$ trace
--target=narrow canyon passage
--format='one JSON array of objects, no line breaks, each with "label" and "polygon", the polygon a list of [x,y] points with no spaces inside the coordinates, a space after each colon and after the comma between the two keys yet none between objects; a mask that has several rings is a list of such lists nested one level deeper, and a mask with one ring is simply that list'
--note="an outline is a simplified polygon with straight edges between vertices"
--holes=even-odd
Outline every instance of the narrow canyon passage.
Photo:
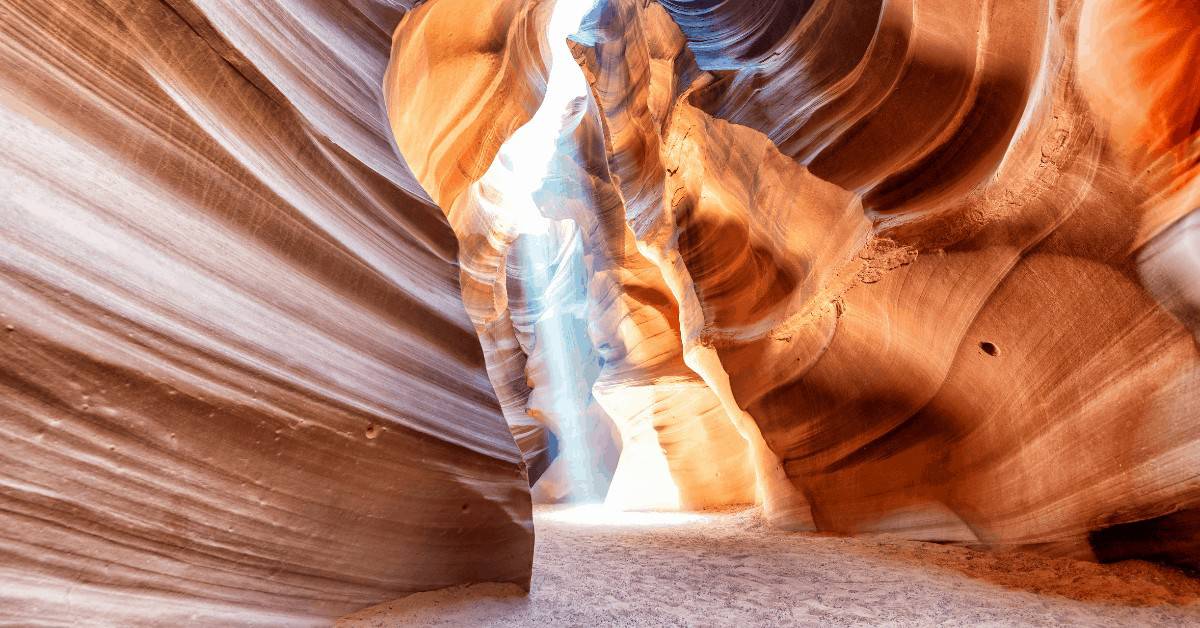
[{"label": "narrow canyon passage", "polygon": [[892,538],[835,536],[777,531],[764,523],[756,509],[689,513],[617,512],[595,507],[538,507],[534,515],[537,537],[531,589],[528,595],[516,585],[482,584],[413,595],[347,616],[337,623],[341,628],[389,628],[405,626],[488,627],[567,626],[835,626],[858,625],[923,626],[1179,626],[1200,624],[1200,581],[1177,570],[1140,561],[1109,565],[1023,553],[998,553]]},{"label": "narrow canyon passage", "polygon": [[69,627],[418,626],[1200,625],[1200,72],[1200,1],[1180,0],[0,0],[0,625]]}]

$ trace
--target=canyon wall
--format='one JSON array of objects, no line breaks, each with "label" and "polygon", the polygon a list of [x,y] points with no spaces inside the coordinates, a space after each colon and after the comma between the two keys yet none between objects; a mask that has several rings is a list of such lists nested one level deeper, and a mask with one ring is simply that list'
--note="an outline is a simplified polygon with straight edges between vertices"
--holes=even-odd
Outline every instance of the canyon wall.
[{"label": "canyon wall", "polygon": [[[577,371],[564,375],[618,432],[623,446],[607,498],[618,505],[669,508],[760,501],[776,525],[844,533],[873,533],[1102,559],[1143,557],[1196,566],[1200,494],[1200,366],[1195,230],[1198,96],[1192,63],[1200,14],[1187,2],[1052,2],[624,0],[601,1],[572,38],[575,59],[591,88],[562,119],[551,168],[534,198],[553,235],[545,271],[567,286],[534,311],[509,295],[532,265],[520,252],[525,233],[509,220],[518,202],[499,173],[518,171],[502,148],[539,106],[548,74],[544,27],[553,2],[439,0],[416,9],[398,28],[385,90],[398,146],[459,237],[465,301],[510,423],[558,431],[558,419],[536,405],[539,383],[556,376],[535,358],[546,340],[529,320],[559,316],[554,303],[569,300],[588,333]],[[470,14],[481,24],[466,38],[453,16]]]},{"label": "canyon wall", "polygon": [[[678,509],[761,502],[773,525],[845,533],[875,533],[1110,560],[1145,558],[1200,567],[1200,244],[1200,84],[1191,70],[1200,47],[1200,14],[1187,0],[1068,1],[605,0],[585,18],[568,51],[586,89],[560,113],[541,185],[526,197],[513,178],[528,165],[503,148],[540,109],[552,71],[551,0],[6,1],[0,9],[0,387],[0,620],[13,623],[312,624],[408,592],[476,581],[530,581],[530,491],[551,502],[598,490],[619,507]],[[572,476],[570,452],[587,452],[591,487]],[[531,202],[540,217],[533,227],[513,218]]]},{"label": "canyon wall", "polygon": [[455,236],[392,147],[380,91],[392,30],[412,4],[402,0],[282,1],[9,0],[0,9],[0,347],[0,624],[319,625],[349,611],[415,591],[477,581],[529,582],[532,541],[527,473],[485,372],[482,354],[459,295]]}]

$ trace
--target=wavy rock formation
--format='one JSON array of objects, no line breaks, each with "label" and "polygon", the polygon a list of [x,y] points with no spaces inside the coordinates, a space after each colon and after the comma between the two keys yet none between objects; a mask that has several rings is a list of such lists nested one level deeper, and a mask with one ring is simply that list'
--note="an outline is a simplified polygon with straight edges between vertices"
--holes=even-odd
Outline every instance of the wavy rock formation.
[{"label": "wavy rock formation", "polygon": [[260,0],[7,0],[0,13],[0,302],[0,622],[19,624],[313,624],[405,593],[483,580],[529,585],[532,551],[531,502],[599,498],[625,508],[680,509],[758,503],[777,527],[880,534],[1107,560],[1142,558],[1200,567],[1200,86],[1200,7],[1187,0],[757,0]]},{"label": "wavy rock formation", "polygon": [[[600,2],[572,39],[576,60],[592,89],[561,118],[553,160],[533,203],[552,227],[550,274],[566,286],[570,272],[589,278],[546,298],[545,313],[569,301],[588,331],[576,354],[599,365],[567,373],[582,402],[598,404],[620,433],[623,446],[609,492],[610,503],[669,508],[760,500],[776,525],[850,533],[871,532],[1098,558],[1149,557],[1186,564],[1197,563],[1200,441],[1195,233],[1187,214],[1195,208],[1197,91],[1190,71],[1200,14],[1187,2],[889,2],[678,0]],[[511,425],[539,423],[561,438],[559,421],[533,402],[556,375],[537,364],[538,346],[553,341],[528,319],[545,315],[509,299],[511,279],[531,272],[514,218],[528,204],[505,181],[521,168],[503,147],[537,112],[553,65],[543,33],[553,2],[440,0],[416,8],[397,30],[386,87],[393,132],[417,179],[447,214],[459,241],[465,299]],[[470,14],[487,28],[460,30],[457,16]],[[1124,123],[1131,107],[1145,116],[1145,123]]]},{"label": "wavy rock formation", "polygon": [[[608,159],[608,137],[596,102],[588,98],[559,136],[549,140],[558,146],[548,170],[555,189],[539,191],[539,207],[552,207],[551,255],[550,285],[575,283],[575,291],[541,299],[557,307],[538,311],[509,301],[510,278],[534,271],[518,250],[540,237],[523,233],[505,212],[520,201],[509,184],[518,165],[498,157],[503,141],[535,116],[549,70],[549,42],[526,37],[547,30],[554,2],[491,3],[486,11],[467,0],[428,3],[412,13],[398,29],[386,91],[398,144],[421,182],[441,204],[459,237],[464,301],[482,340],[491,375],[515,430],[533,417],[558,434],[562,418],[537,395],[538,384],[555,376],[540,359],[547,336],[532,333],[522,319],[560,316],[570,300],[582,301],[587,330],[571,336],[578,349],[572,363],[598,365],[573,370],[571,388],[585,390],[580,402],[614,421],[621,436],[621,454],[609,488],[609,501],[628,507],[695,507],[752,501],[753,479],[743,443],[722,410],[721,400],[684,362],[679,337],[679,313],[669,286],[626,224],[623,200]],[[472,29],[478,40],[456,37],[457,47],[427,47],[437,31],[456,32],[459,15],[474,14],[493,30]],[[470,111],[524,111],[515,122],[496,116],[471,117]],[[410,71],[412,58],[431,56],[421,72]],[[465,186],[447,172],[455,171],[475,180]],[[456,99],[439,87],[451,81],[456,87]],[[581,268],[586,282],[570,280]]]},{"label": "wavy rock formation", "polygon": [[71,2],[13,1],[0,8],[0,138],[0,199],[0,443],[0,622],[17,624],[310,625],[408,592],[488,579],[527,584],[533,545],[525,465],[504,422],[459,294],[454,236],[391,146],[380,90],[392,30],[411,3],[391,0],[227,3],[203,0]]}]

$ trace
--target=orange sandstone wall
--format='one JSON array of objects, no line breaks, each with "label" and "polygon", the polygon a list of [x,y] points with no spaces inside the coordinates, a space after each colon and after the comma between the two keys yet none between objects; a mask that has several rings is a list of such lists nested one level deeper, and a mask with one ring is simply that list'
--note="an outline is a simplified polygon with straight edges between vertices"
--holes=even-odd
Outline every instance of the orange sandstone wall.
[{"label": "orange sandstone wall", "polygon": [[[1199,21],[1189,3],[865,1],[612,0],[601,4],[572,45],[593,91],[560,139],[554,181],[538,200],[544,214],[580,232],[581,259],[594,280],[574,295],[589,308],[589,335],[602,369],[580,380],[620,433],[623,447],[609,501],[657,508],[759,500],[778,525],[847,533],[888,532],[911,538],[1022,548],[1093,558],[1147,557],[1195,565],[1200,482],[1200,386],[1195,281],[1200,275],[1189,219],[1197,105],[1186,61]],[[485,351],[494,381],[518,382],[505,410],[511,424],[531,420],[554,432],[554,422],[522,402],[537,397],[536,333],[521,335],[501,287],[523,271],[509,235],[485,219],[505,203],[478,180],[505,137],[492,118],[465,115],[468,105],[489,111],[534,109],[545,77],[515,20],[469,50],[445,50],[446,60],[416,71],[399,62],[428,39],[437,11],[485,12],[469,0],[440,0],[423,6],[398,28],[387,90],[398,145],[459,235],[467,307],[482,337],[508,326]],[[486,89],[464,81],[431,97],[483,50],[513,62],[510,70],[489,72]],[[669,485],[648,502],[618,481],[628,457],[650,460],[638,472],[644,483]],[[479,165],[466,186],[435,171],[453,162]],[[1096,65],[1145,93],[1121,102],[1124,85],[1096,79]],[[1144,120],[1113,111],[1113,102],[1139,103]],[[1156,164],[1175,178],[1145,175],[1146,152]],[[1133,21],[1139,30],[1113,34],[1108,26]],[[695,392],[674,397],[677,382]]]}]

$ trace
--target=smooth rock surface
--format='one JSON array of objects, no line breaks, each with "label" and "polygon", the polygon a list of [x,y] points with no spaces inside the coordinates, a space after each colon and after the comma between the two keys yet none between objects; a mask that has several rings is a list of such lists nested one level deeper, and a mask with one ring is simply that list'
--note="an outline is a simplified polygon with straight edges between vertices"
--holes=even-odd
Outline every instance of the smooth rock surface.
[{"label": "smooth rock surface", "polygon": [[[891,532],[909,537],[1092,558],[1145,556],[1186,565],[1198,564],[1200,534],[1200,370],[1194,286],[1200,267],[1187,217],[1196,207],[1200,91],[1189,66],[1200,18],[1196,4],[1171,0],[960,3],[943,0],[770,2],[613,0],[601,3],[572,40],[575,57],[592,89],[562,121],[553,162],[535,203],[559,232],[551,275],[591,277],[569,293],[589,332],[577,354],[595,364],[568,376],[617,426],[624,449],[613,476],[611,502],[669,509],[760,501],[776,526],[846,533]],[[483,173],[502,167],[507,119],[468,116],[470,110],[532,112],[545,88],[548,43],[528,36],[543,31],[548,5],[439,0],[416,9],[398,30],[386,87],[397,144],[456,231],[464,270],[464,297],[511,424],[533,420],[558,435],[556,418],[535,408],[539,385],[555,377],[534,359],[544,338],[506,298],[509,280],[529,273],[505,214],[517,206]],[[456,14],[491,12],[489,38],[438,49],[437,62],[416,69],[406,62]],[[622,468],[636,460],[638,479],[655,497],[638,502]],[[450,81],[485,57],[487,82]],[[705,411],[685,410],[679,386],[685,386]]]},{"label": "smooth rock surface", "polygon": [[0,622],[18,625],[308,625],[408,592],[481,580],[528,583],[532,547],[530,500],[524,464],[500,412],[459,294],[454,236],[391,146],[380,91],[391,31],[410,3],[379,0],[239,2],[15,0],[0,6],[0,463]]}]

